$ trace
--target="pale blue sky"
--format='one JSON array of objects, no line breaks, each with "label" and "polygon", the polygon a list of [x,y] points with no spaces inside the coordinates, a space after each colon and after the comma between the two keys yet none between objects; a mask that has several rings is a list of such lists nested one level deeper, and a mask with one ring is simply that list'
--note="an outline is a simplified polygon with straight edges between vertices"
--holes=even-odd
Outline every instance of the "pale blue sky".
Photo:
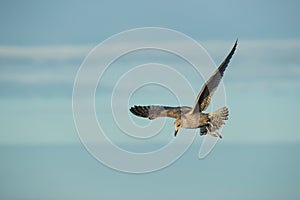
[{"label": "pale blue sky", "polygon": [[189,1],[141,1],[137,0],[131,1],[39,1],[4,1],[2,0],[0,4],[0,23],[1,27],[0,38],[0,44],[11,45],[29,45],[94,44],[99,42],[114,34],[127,29],[148,26],[156,26],[174,29],[182,32],[196,39],[204,40],[207,39],[214,40],[227,39],[231,40],[237,37],[241,39],[295,39],[299,38],[300,28],[298,21],[298,15],[299,1],[295,0],[281,1],[276,0],[258,1],[260,0],[246,1],[233,0],[221,1],[216,0],[208,1],[199,1],[195,0]]}]

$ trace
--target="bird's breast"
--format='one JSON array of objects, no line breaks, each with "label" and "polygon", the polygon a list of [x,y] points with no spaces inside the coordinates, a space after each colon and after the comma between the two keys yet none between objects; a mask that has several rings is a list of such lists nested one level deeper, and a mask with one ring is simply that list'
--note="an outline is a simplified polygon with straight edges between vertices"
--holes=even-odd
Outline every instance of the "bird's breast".
[{"label": "bird's breast", "polygon": [[188,114],[184,115],[181,117],[182,125],[183,128],[188,128],[192,129],[199,128],[201,126],[203,126],[203,121],[205,121],[201,118],[203,118],[202,113],[198,113],[194,114]]}]

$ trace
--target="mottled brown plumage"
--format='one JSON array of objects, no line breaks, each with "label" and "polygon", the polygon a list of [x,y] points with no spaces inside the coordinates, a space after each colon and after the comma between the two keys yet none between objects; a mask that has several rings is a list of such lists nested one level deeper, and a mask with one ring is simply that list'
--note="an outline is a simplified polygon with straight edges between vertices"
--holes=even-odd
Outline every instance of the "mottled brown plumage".
[{"label": "mottled brown plumage", "polygon": [[130,111],[135,115],[141,117],[148,118],[152,120],[158,117],[170,117],[176,119],[174,123],[175,131],[175,137],[180,127],[187,128],[191,129],[200,128],[200,135],[210,134],[211,136],[222,138],[222,136],[216,131],[221,128],[221,126],[225,124],[224,121],[228,119],[228,109],[225,107],[210,113],[202,113],[209,106],[212,97],[217,88],[232,57],[236,49],[237,41],[236,41],[232,49],[228,55],[209,79],[204,85],[201,90],[194,104],[193,108],[187,106],[175,107],[153,105],[149,106],[135,106],[130,108]]}]

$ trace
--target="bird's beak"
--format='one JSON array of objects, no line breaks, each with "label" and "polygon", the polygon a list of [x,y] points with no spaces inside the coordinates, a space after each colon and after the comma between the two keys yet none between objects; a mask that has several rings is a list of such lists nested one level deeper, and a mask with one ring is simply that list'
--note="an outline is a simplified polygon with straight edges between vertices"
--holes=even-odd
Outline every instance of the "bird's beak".
[{"label": "bird's beak", "polygon": [[177,132],[178,134],[178,129],[176,130],[175,131],[174,135],[176,138]]}]

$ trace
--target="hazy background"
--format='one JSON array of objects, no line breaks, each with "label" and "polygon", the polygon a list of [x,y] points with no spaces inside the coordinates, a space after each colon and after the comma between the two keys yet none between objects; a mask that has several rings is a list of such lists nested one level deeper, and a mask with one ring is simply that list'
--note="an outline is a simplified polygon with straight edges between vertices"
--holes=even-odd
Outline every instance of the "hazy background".
[{"label": "hazy background", "polygon": [[[184,199],[299,199],[300,177],[299,171],[300,135],[297,129],[300,95],[300,46],[299,1],[246,1],[230,0],[226,1],[188,1],[180,3],[169,1],[128,1],[124,2],[108,1],[0,1],[0,150],[0,195],[1,199],[146,199]],[[169,28],[182,32],[200,42],[208,51],[216,63],[220,63],[234,43],[235,39],[239,38],[238,49],[226,73],[224,80],[227,98],[227,105],[230,109],[230,119],[223,130],[224,139],[219,142],[211,154],[203,160],[198,160],[197,155],[203,138],[197,137],[192,147],[179,160],[169,167],[157,172],[141,175],[125,174],[109,169],[93,158],[83,147],[76,132],[72,116],[72,90],[77,70],[87,54],[94,46],[112,35],[124,30],[146,26],[155,26]],[[171,140],[173,132],[173,120],[168,120],[163,134],[165,140]],[[197,94],[203,82],[191,80],[191,83]],[[176,101],[172,101],[172,95],[167,94],[161,101],[176,105]],[[108,84],[108,90],[97,94],[109,97],[112,86]],[[100,106],[96,107],[98,112],[109,112],[110,108]],[[157,96],[149,93],[148,100],[158,102]],[[147,88],[151,92],[164,92],[158,88]]]}]

